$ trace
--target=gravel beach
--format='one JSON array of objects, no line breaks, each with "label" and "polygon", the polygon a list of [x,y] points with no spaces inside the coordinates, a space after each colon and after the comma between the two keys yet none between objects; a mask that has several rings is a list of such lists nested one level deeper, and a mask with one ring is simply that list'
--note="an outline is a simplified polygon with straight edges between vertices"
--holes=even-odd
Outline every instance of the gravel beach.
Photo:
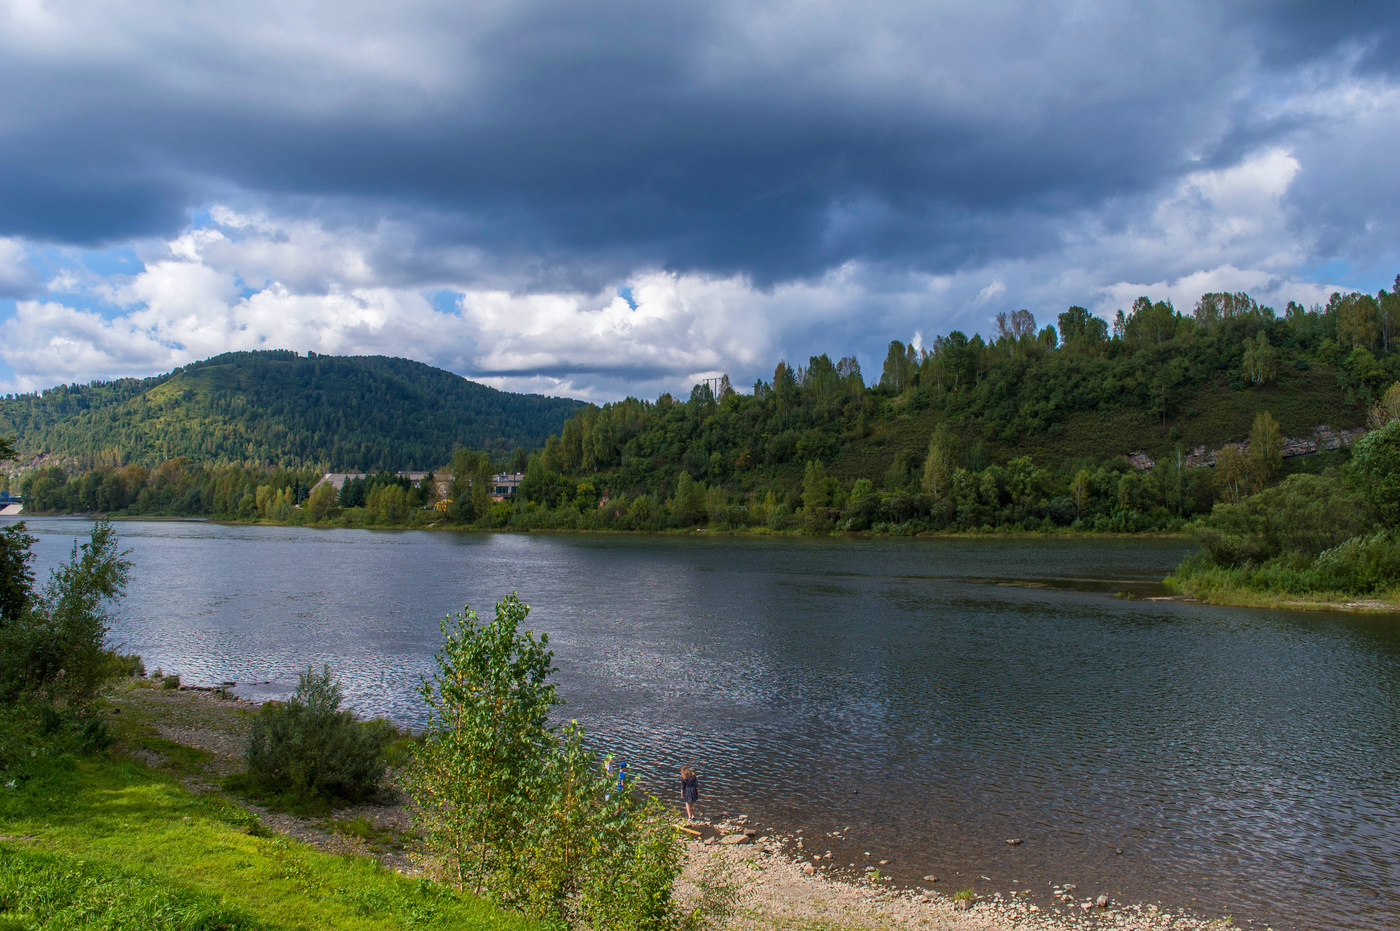
[{"label": "gravel beach", "polygon": [[[835,875],[821,839],[758,829],[739,820],[685,825],[686,864],[676,890],[682,903],[690,905],[707,896],[731,903],[723,927],[737,931],[772,929],[975,931],[1022,928],[1026,931],[1087,931],[1095,928],[1188,931],[1236,927],[1225,920],[1211,921],[1167,913],[1150,904],[1104,903],[1098,890],[1065,884],[1033,897],[1030,890],[981,897],[962,907],[953,900],[957,890],[935,880],[924,885],[900,888],[879,873],[879,861],[867,865],[864,880]],[[195,791],[215,790],[225,774],[241,771],[253,703],[219,692],[191,689],[162,689],[140,679],[117,687],[109,698],[115,710],[167,741],[209,753],[196,774],[183,773],[185,784]],[[386,868],[412,875],[423,870],[412,845],[410,810],[392,772],[379,803],[335,810],[331,819],[308,819],[271,811],[243,802],[270,830],[339,854],[357,854],[377,858]],[[166,762],[160,750],[137,748],[131,755],[159,769]],[[342,829],[346,823],[372,825],[372,838]]]}]

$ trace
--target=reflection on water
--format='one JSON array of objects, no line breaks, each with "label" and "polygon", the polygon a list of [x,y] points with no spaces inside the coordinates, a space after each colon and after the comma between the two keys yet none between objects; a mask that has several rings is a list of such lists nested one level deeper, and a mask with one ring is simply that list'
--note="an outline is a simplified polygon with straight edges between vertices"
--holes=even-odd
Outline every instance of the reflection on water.
[{"label": "reflection on water", "polygon": [[[622,755],[650,788],[670,796],[677,765],[690,761],[701,775],[703,810],[807,829],[808,837],[849,827],[848,841],[828,841],[839,862],[887,859],[900,880],[936,873],[947,888],[1029,888],[1043,895],[1051,882],[1076,882],[1080,889],[1292,928],[1400,926],[1400,733],[1400,632],[1393,619],[1241,611],[1141,599],[1188,548],[1181,540],[829,540],[397,533],[225,527],[207,524],[135,522],[118,527],[138,566],[114,639],[188,681],[270,682],[245,694],[284,695],[307,664],[332,664],[357,709],[414,724],[423,718],[413,690],[439,640],[438,620],[467,603],[484,611],[511,589],[532,605],[531,624],[551,634],[567,716],[580,719],[600,747]],[[84,523],[31,519],[46,565],[61,557]]]}]

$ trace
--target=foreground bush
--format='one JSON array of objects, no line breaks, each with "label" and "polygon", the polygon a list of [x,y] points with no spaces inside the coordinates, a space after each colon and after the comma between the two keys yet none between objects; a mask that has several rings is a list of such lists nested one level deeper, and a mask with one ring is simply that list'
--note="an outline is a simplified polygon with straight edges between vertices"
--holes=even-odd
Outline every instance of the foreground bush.
[{"label": "foreground bush", "polygon": [[342,710],[343,690],[327,666],[319,674],[310,668],[300,676],[298,688],[286,703],[269,702],[263,706],[253,720],[247,752],[248,778],[252,788],[266,795],[291,795],[297,801],[328,800],[360,801],[375,794],[385,774],[384,747],[392,735],[388,727],[379,722],[360,722],[349,710]]},{"label": "foreground bush", "polygon": [[677,921],[672,889],[679,867],[680,848],[674,828],[657,802],[620,793],[574,721],[562,729],[550,727],[546,718],[558,699],[548,679],[554,668],[546,637],[518,629],[530,610],[513,594],[497,604],[494,620],[482,623],[470,608],[442,622],[445,643],[436,656],[438,670],[419,690],[430,711],[426,734],[409,771],[410,792],[419,806],[415,816],[443,875],[529,915],[574,927],[618,930],[671,928]]},{"label": "foreground bush", "polygon": [[28,570],[34,538],[25,533],[22,522],[3,532],[1,569],[19,573],[7,580],[0,612],[0,701],[11,702],[25,697],[71,708],[82,708],[94,701],[99,686],[119,670],[104,642],[110,626],[110,607],[124,592],[132,565],[118,549],[117,536],[109,520],[96,523],[89,543],[75,543],[69,560],[53,570],[46,586],[35,591]]}]

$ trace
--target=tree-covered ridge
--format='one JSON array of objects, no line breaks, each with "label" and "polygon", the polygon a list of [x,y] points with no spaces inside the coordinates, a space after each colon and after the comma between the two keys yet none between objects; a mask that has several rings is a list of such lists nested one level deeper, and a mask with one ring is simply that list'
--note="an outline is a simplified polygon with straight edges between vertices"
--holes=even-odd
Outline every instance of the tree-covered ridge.
[{"label": "tree-covered ridge", "polygon": [[449,460],[455,447],[488,449],[502,455],[517,447],[537,447],[582,402],[566,399],[502,392],[419,362],[382,356],[339,357],[276,350],[226,353],[155,377],[66,386],[0,399],[0,434],[13,435],[22,459],[44,458],[78,469],[127,464],[154,465],[180,456],[199,463],[281,467],[313,466],[364,471],[432,468]]},{"label": "tree-covered ridge", "polygon": [[[1008,529],[1130,532],[1180,529],[1221,502],[1236,503],[1294,473],[1343,468],[1350,454],[1346,447],[1297,459],[1282,458],[1325,423],[1334,446],[1338,431],[1363,427],[1369,405],[1400,376],[1400,352],[1393,351],[1396,296],[1338,295],[1325,307],[1289,306],[1282,316],[1241,294],[1205,294],[1192,314],[1143,299],[1112,323],[1073,306],[1044,328],[1025,310],[999,317],[993,339],[953,332],[920,349],[892,341],[878,380],[868,387],[856,359],[816,356],[800,367],[779,363],[772,378],[739,395],[722,379],[696,387],[685,401],[670,396],[580,408],[534,453],[459,449],[452,455],[447,497],[387,474],[372,477],[338,501],[325,487],[306,499],[316,475],[173,461],[154,469],[105,467],[77,477],[52,468],[29,474],[22,486],[29,510],[106,510],[352,524],[642,530],[691,528],[895,532]],[[526,472],[516,498],[494,503],[486,492],[493,472]]]},{"label": "tree-covered ridge", "polygon": [[653,404],[635,399],[578,410],[532,466],[534,484],[568,485],[584,477],[601,492],[673,489],[680,474],[742,493],[775,483],[791,489],[802,483],[806,463],[819,460],[830,477],[848,485],[863,477],[886,489],[914,487],[937,424],[946,425],[961,465],[973,471],[1030,454],[1043,466],[1101,462],[1142,450],[1157,460],[1200,444],[1215,447],[1247,436],[1257,412],[1270,409],[1285,435],[1309,435],[1317,425],[1359,426],[1371,401],[1400,374],[1400,354],[1393,352],[1400,299],[1384,290],[1380,296],[1336,294],[1326,307],[1307,309],[1291,302],[1282,316],[1241,294],[1206,294],[1190,314],[1141,298],[1111,324],[1075,306],[1041,329],[1026,310],[999,316],[994,339],[954,331],[922,349],[892,341],[878,382],[867,390],[856,360],[813,356],[805,367],[779,363],[772,380],[757,382],[751,394],[716,398],[702,385],[683,403],[665,395]]}]

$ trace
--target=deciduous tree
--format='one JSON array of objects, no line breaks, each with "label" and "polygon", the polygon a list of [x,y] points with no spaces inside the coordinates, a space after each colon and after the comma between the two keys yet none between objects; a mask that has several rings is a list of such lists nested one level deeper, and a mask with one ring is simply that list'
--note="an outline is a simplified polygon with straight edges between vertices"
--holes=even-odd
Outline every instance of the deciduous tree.
[{"label": "deciduous tree", "polygon": [[1283,445],[1279,427],[1268,411],[1262,411],[1255,417],[1250,436],[1249,468],[1254,487],[1258,489],[1265,487],[1276,479],[1281,472]]}]

